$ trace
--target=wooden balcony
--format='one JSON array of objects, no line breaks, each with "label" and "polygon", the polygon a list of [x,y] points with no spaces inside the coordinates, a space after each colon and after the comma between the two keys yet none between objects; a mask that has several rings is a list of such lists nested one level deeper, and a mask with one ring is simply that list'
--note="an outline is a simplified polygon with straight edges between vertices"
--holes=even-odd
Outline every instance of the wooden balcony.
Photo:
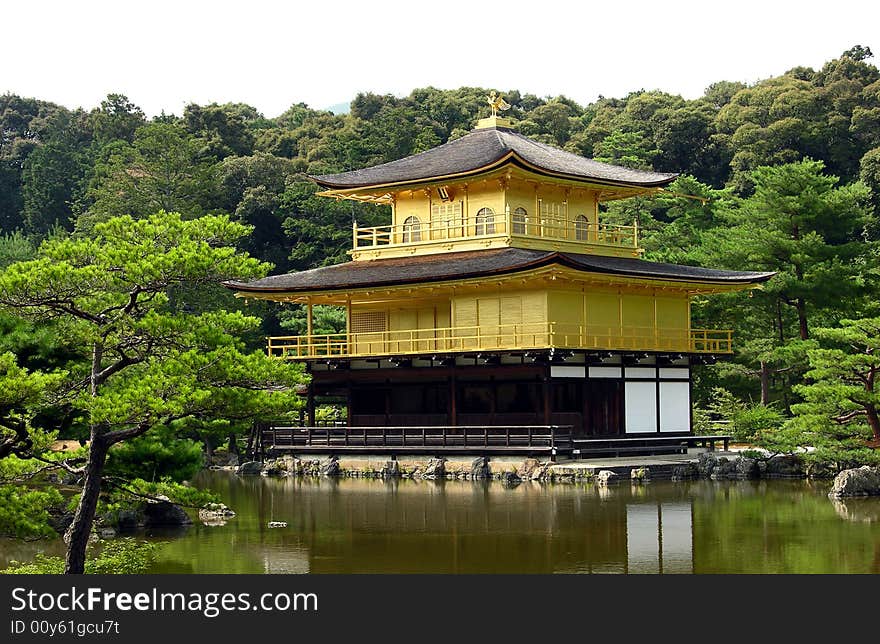
[{"label": "wooden balcony", "polygon": [[448,252],[452,250],[510,246],[538,248],[552,248],[573,252],[633,257],[640,257],[637,222],[630,226],[593,223],[581,217],[549,216],[539,218],[506,213],[487,216],[457,217],[437,221],[433,220],[374,227],[359,227],[356,221],[353,225],[353,247],[351,254],[355,259],[402,255],[417,253]]},{"label": "wooden balcony", "polygon": [[270,337],[268,341],[268,351],[271,356],[286,359],[342,358],[463,353],[478,351],[507,351],[556,348],[561,349],[663,351],[686,353],[726,354],[732,353],[732,330],[629,328],[625,329],[591,326],[538,323],[533,324],[491,325],[361,333]]}]

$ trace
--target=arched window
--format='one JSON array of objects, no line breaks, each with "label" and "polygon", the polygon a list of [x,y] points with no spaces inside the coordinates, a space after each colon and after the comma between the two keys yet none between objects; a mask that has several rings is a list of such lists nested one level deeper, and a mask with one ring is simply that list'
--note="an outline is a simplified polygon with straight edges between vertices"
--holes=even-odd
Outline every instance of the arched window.
[{"label": "arched window", "polygon": [[477,213],[475,223],[475,235],[494,234],[495,232],[494,219],[494,213],[492,209],[488,208],[482,208]]},{"label": "arched window", "polygon": [[403,243],[416,242],[421,241],[420,228],[420,220],[415,216],[409,216],[404,220],[403,227]]},{"label": "arched window", "polygon": [[524,208],[517,207],[512,216],[512,234],[526,234],[527,212]]},{"label": "arched window", "polygon": [[574,225],[575,231],[575,238],[579,241],[585,241],[588,239],[589,221],[585,215],[581,214],[576,217]]}]

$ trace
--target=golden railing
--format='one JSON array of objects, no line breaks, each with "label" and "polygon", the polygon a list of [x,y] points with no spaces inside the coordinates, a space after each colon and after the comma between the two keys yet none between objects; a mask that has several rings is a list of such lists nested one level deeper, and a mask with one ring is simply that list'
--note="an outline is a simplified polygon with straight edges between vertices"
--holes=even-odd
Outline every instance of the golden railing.
[{"label": "golden railing", "polygon": [[617,350],[664,351],[694,353],[732,353],[732,330],[684,329],[659,329],[651,327],[633,327],[629,328],[538,323],[436,328],[363,333],[292,336],[277,336],[268,338],[268,351],[271,356],[289,359],[336,357],[390,356],[435,353],[455,353],[486,350],[510,350],[551,348]]},{"label": "golden railing", "polygon": [[463,217],[454,217],[437,220],[415,222],[409,221],[401,224],[372,227],[359,227],[355,221],[353,227],[353,246],[355,250],[365,248],[478,238],[496,235],[575,242],[617,247],[638,248],[638,225],[624,226],[590,222],[576,218],[557,216],[533,217],[507,213],[485,216]]}]

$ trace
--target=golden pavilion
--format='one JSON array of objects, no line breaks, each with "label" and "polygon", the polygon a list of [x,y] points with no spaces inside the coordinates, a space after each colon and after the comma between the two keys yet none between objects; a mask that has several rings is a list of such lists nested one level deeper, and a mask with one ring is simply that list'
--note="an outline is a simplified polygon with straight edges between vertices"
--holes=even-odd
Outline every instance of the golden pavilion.
[{"label": "golden pavilion", "polygon": [[[268,338],[268,351],[277,358],[304,362],[311,376],[307,421],[284,438],[293,450],[368,450],[394,454],[408,451],[478,453],[579,454],[623,451],[625,444],[645,449],[682,447],[681,438],[691,437],[691,366],[732,352],[731,331],[691,327],[690,304],[695,296],[754,288],[774,275],[658,263],[642,259],[638,227],[603,223],[599,203],[660,192],[678,176],[608,165],[526,138],[496,113],[481,121],[471,133],[420,154],[360,170],[312,177],[326,197],[386,204],[392,209],[388,226],[352,228],[351,262],[228,285],[238,296],[305,305],[309,319],[306,335]],[[327,335],[313,334],[312,306],[321,304],[345,307],[346,331]],[[315,400],[335,401],[345,408],[345,427],[315,428]]]}]

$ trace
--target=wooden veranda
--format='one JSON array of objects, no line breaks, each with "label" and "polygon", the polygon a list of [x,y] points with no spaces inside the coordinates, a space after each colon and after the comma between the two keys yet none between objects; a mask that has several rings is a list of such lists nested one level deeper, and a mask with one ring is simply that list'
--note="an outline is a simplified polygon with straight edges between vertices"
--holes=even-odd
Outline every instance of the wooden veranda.
[{"label": "wooden veranda", "polygon": [[717,442],[728,450],[730,435],[697,435],[586,437],[573,435],[571,426],[544,425],[492,426],[376,426],[368,427],[334,426],[314,427],[277,424],[264,426],[257,433],[255,450],[262,458],[284,454],[319,454],[434,455],[448,455],[549,457],[552,461],[558,458],[613,457],[628,455],[686,454],[690,447],[699,447],[715,450]]}]

